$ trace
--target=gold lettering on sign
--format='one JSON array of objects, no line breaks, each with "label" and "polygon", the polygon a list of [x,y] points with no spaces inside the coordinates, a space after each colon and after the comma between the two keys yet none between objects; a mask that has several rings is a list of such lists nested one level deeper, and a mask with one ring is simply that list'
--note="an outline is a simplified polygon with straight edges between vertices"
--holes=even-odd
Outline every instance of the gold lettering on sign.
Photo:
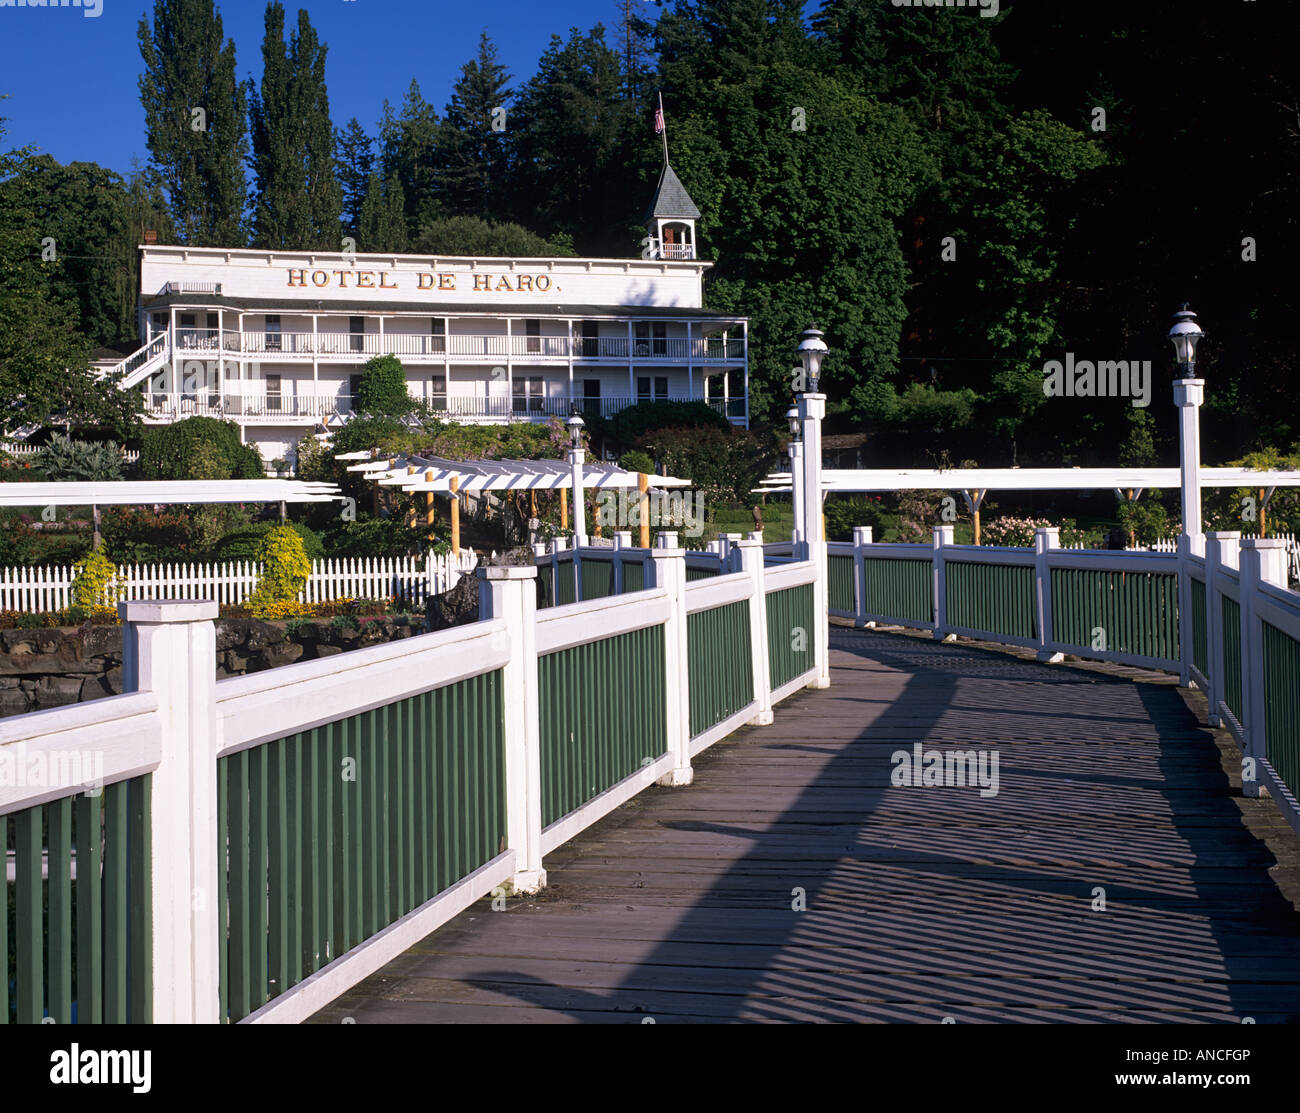
[{"label": "gold lettering on sign", "polygon": [[331,272],[339,277],[339,286],[345,289],[347,285],[346,278],[349,272],[344,270],[336,270]]},{"label": "gold lettering on sign", "polygon": [[424,290],[433,288],[435,275],[427,272],[421,272],[418,277],[418,289]]},{"label": "gold lettering on sign", "polygon": [[551,281],[548,275],[542,274],[536,276],[535,283],[535,287],[538,292],[547,292],[551,287]]},{"label": "gold lettering on sign", "polygon": [[397,283],[390,283],[387,281],[391,276],[390,272],[381,272],[380,277],[380,289],[394,289],[398,288]]},{"label": "gold lettering on sign", "polygon": [[517,279],[517,287],[519,292],[531,292],[533,279],[528,275],[520,275]]},{"label": "gold lettering on sign", "polygon": [[324,271],[313,271],[311,278],[313,285],[320,287],[325,286],[329,284],[329,274]]},{"label": "gold lettering on sign", "polygon": [[491,292],[491,276],[476,274],[474,277],[474,283],[473,290],[476,292],[481,290],[485,292]]},{"label": "gold lettering on sign", "polygon": [[364,288],[374,288],[374,272],[368,271],[359,271],[357,274],[357,286]]},{"label": "gold lettering on sign", "polygon": [[456,279],[454,274],[439,274],[438,290],[456,290]]},{"label": "gold lettering on sign", "polygon": [[306,287],[306,274],[305,269],[290,269],[288,272],[288,281],[287,285],[291,287],[298,286]]},{"label": "gold lettering on sign", "polygon": [[513,292],[514,288],[511,284],[508,276],[503,275],[498,282],[496,289],[497,293],[503,290]]}]

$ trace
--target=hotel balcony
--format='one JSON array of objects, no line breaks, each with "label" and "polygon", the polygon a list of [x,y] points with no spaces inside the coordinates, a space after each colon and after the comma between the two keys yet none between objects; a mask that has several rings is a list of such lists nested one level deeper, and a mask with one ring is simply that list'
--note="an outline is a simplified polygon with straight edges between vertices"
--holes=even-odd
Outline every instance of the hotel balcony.
[{"label": "hotel balcony", "polygon": [[[355,414],[355,398],[352,394],[272,393],[229,393],[145,394],[145,421],[151,424],[162,424],[194,416],[205,416],[251,424],[272,425],[308,425],[321,423],[328,418],[345,418]],[[743,424],[747,416],[744,398],[631,397],[571,398],[564,396],[520,396],[491,398],[451,394],[425,399],[435,417],[447,421],[497,423],[546,421],[552,418],[565,419],[575,404],[583,415],[608,418],[633,405],[650,401],[692,402],[706,404],[735,424]]]},{"label": "hotel balcony", "polygon": [[375,356],[388,354],[424,362],[496,362],[517,358],[528,363],[575,360],[698,363],[742,363],[745,357],[745,340],[737,338],[709,337],[662,337],[652,338],[478,335],[434,335],[395,333],[221,331],[197,329],[177,329],[177,356],[255,356],[259,361],[292,360],[323,357],[333,362],[363,362]]}]

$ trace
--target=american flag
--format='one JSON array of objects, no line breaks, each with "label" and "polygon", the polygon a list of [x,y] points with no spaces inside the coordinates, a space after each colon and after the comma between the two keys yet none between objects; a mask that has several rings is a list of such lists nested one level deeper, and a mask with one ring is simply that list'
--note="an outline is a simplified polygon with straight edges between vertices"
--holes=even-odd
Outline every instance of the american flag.
[{"label": "american flag", "polygon": [[662,104],[660,104],[655,113],[655,134],[658,135],[664,133],[666,129],[663,112]]}]

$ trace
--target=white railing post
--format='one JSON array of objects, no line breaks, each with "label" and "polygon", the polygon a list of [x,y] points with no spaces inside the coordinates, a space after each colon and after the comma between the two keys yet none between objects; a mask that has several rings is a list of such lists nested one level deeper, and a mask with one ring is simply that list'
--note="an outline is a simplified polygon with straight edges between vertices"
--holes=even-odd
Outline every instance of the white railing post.
[{"label": "white railing post", "polygon": [[853,546],[854,604],[855,626],[859,628],[866,627],[874,627],[875,623],[867,621],[865,599],[865,574],[866,548],[873,543],[873,526],[853,527]]},{"label": "white railing post", "polygon": [[1039,661],[1056,663],[1063,660],[1063,654],[1054,652],[1048,647],[1054,639],[1054,630],[1049,559],[1049,551],[1060,547],[1058,527],[1037,527],[1035,531],[1034,541],[1035,555],[1035,600],[1039,647],[1036,656]]},{"label": "white railing post", "polygon": [[632,547],[632,536],[630,531],[615,531],[613,538],[614,546],[612,560],[612,594],[619,595],[624,594],[623,559],[621,550]]},{"label": "white railing post", "polygon": [[1217,727],[1223,723],[1218,709],[1225,696],[1223,645],[1222,603],[1219,588],[1221,567],[1233,565],[1232,551],[1240,542],[1240,531],[1218,531],[1207,533],[1205,577],[1207,661],[1209,688],[1207,695],[1209,705],[1207,719],[1209,725]]},{"label": "white railing post", "polygon": [[1185,688],[1191,686],[1191,670],[1194,647],[1194,624],[1192,616],[1192,563],[1191,559],[1195,546],[1195,537],[1183,532],[1177,539],[1178,628],[1179,632],[1179,685]]},{"label": "white railing post", "polygon": [[724,535],[726,543],[724,551],[724,566],[722,570],[724,574],[737,572],[741,570],[738,551],[735,547],[743,540],[743,535],[739,533],[729,533]]},{"label": "white railing post", "polygon": [[123,622],[123,690],[156,693],[162,726],[160,763],[151,775],[150,826],[153,1019],[154,1023],[216,1023],[220,1022],[219,968],[224,926],[218,920],[221,849],[218,845],[217,745],[215,625],[217,603],[166,600],[118,603],[118,612]]},{"label": "white railing post", "polygon": [[944,640],[947,636],[946,575],[944,551],[946,546],[954,545],[955,527],[950,524],[933,526],[932,546],[933,560],[932,589],[933,596],[932,605],[935,626],[934,635],[935,640]]},{"label": "white railing post", "polygon": [[650,550],[649,563],[654,581],[646,586],[665,589],[669,595],[670,615],[664,628],[667,749],[674,757],[673,769],[657,782],[668,787],[689,785],[694,777],[690,757],[689,690],[689,668],[687,626],[685,549],[678,547],[677,531],[661,531],[657,538],[657,546]]},{"label": "white railing post", "polygon": [[736,550],[740,571],[748,573],[753,583],[752,593],[748,601],[754,699],[756,705],[755,716],[749,721],[753,725],[770,725],[774,720],[771,699],[770,671],[767,648],[768,644],[766,598],[764,583],[764,552],[761,532],[751,532],[749,539],[736,542]]},{"label": "white railing post", "polygon": [[[1280,538],[1251,538],[1241,542],[1239,573],[1241,630],[1240,640],[1243,731],[1246,743],[1243,749],[1243,758],[1251,759],[1251,767],[1243,766],[1243,795],[1258,796],[1260,779],[1257,766],[1266,754],[1266,713],[1264,685],[1262,624],[1256,612],[1256,595],[1262,582],[1286,588],[1286,543]],[[1254,775],[1247,779],[1248,771]]]},{"label": "white railing post", "polygon": [[516,853],[512,887],[516,892],[533,893],[546,886],[546,872],[542,866],[541,839],[542,828],[539,673],[536,646],[536,568],[525,566],[495,566],[478,569],[480,619],[501,619],[507,623],[512,652],[510,660],[503,666],[502,682],[504,717],[503,727],[507,825],[507,847]]}]

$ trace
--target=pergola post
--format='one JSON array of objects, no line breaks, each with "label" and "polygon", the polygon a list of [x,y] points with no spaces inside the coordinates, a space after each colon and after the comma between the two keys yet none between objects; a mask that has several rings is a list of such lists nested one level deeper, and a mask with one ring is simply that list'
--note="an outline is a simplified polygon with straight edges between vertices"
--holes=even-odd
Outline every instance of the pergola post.
[{"label": "pergola post", "polygon": [[449,481],[451,493],[450,508],[451,542],[451,549],[453,557],[459,557],[460,549],[459,476],[452,475]]},{"label": "pergola post", "polygon": [[649,548],[650,544],[649,483],[649,476],[642,472],[638,472],[639,512],[639,543],[641,548]]}]

